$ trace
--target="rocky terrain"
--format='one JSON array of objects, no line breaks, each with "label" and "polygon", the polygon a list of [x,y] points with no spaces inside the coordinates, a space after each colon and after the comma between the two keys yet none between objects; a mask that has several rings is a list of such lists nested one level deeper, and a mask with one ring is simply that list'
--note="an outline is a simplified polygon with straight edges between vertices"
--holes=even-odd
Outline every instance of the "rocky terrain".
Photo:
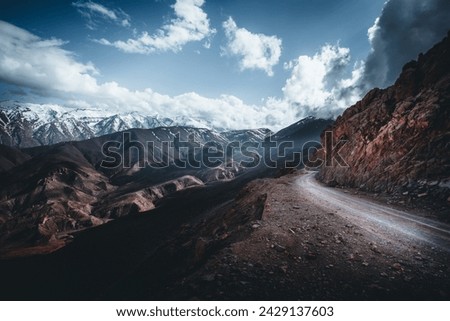
[{"label": "rocky terrain", "polygon": [[[21,276],[5,278],[0,289],[0,299],[87,300],[341,300],[345,299],[360,300],[448,300],[450,282],[448,270],[449,244],[430,244],[417,237],[382,228],[374,229],[363,220],[355,220],[345,209],[337,207],[330,209],[308,192],[303,183],[304,172],[295,172],[278,178],[253,179],[242,186],[241,177],[224,183],[207,186],[203,189],[187,189],[177,192],[172,199],[166,199],[154,210],[135,216],[126,216],[96,228],[77,233],[73,241],[58,251],[45,255],[0,260],[1,275]],[[339,195],[345,195],[370,206],[379,202],[350,190],[322,187]],[[413,214],[419,219],[423,213],[417,211]],[[345,201],[351,207],[353,202]]]},{"label": "rocky terrain", "polygon": [[[69,236],[65,233],[99,225],[121,216],[147,211],[155,207],[155,202],[178,190],[203,185],[207,182],[234,177],[236,168],[222,168],[223,176],[208,175],[208,168],[201,172],[196,169],[188,168],[179,170],[173,165],[159,171],[145,165],[145,161],[156,152],[161,156],[164,152],[161,146],[162,141],[172,142],[175,135],[180,135],[180,140],[187,141],[190,133],[200,142],[213,141],[217,143],[227,142],[223,137],[210,131],[179,127],[148,130],[135,130],[129,132],[131,141],[150,142],[155,143],[155,151],[143,150],[137,155],[133,154],[131,142],[123,140],[122,134],[118,133],[81,142],[65,143],[26,150],[19,150],[2,145],[6,153],[2,157],[0,174],[2,183],[0,191],[0,211],[1,229],[0,238],[3,252],[9,247],[24,247],[48,242],[54,243]],[[116,141],[122,144],[125,151],[130,157],[130,167],[124,167],[122,163],[113,168],[102,167],[101,162],[106,158],[102,153],[102,144],[108,141]],[[173,162],[174,156],[173,152],[166,157],[169,162]],[[200,178],[190,175],[195,172]]]},{"label": "rocky terrain", "polygon": [[[332,150],[328,155],[320,154],[323,159],[331,159],[341,156],[348,166],[344,166],[335,161],[321,168],[320,177],[323,181],[331,185],[345,185],[376,192],[386,192],[403,196],[408,201],[420,199],[433,203],[447,211],[450,206],[450,35],[425,54],[420,54],[418,60],[407,63],[395,84],[386,89],[373,89],[360,101],[346,110],[327,131],[332,131],[332,144],[336,144],[340,141],[347,141],[342,147]],[[322,136],[322,145],[326,145],[325,132]]]},{"label": "rocky terrain", "polygon": [[[148,291],[147,296],[152,299],[159,297],[175,299],[195,299],[244,300],[250,298],[258,300],[305,300],[417,299],[447,299],[450,295],[447,289],[450,281],[446,262],[449,254],[441,249],[423,244],[415,240],[387,237],[386,231],[379,228],[375,234],[364,224],[360,224],[338,208],[328,209],[301,185],[303,172],[296,172],[277,179],[265,179],[252,182],[246,188],[246,195],[260,196],[264,201],[259,219],[249,222],[243,227],[250,235],[220,249],[206,260],[205,264],[191,274],[174,282],[159,292]],[[371,196],[354,195],[352,191],[340,189],[340,193],[350,193],[356,199],[374,201]]]},{"label": "rocky terrain", "polygon": [[[202,145],[214,143],[224,147],[234,141],[261,143],[271,133],[266,130],[248,130],[229,132],[221,134],[211,130],[186,127],[161,127],[153,129],[135,129],[124,132],[119,132],[84,141],[61,143],[55,145],[21,149],[1,145],[0,170],[0,254],[4,256],[53,251],[71,241],[74,232],[97,226],[118,218],[147,212],[157,207],[160,202],[185,189],[205,189],[208,185],[224,183],[242,176],[241,184],[253,177],[272,175],[278,170],[264,167],[262,161],[256,169],[241,165],[240,160],[245,158],[237,150],[232,159],[214,166],[208,166],[185,163],[185,166],[179,166],[179,162],[190,158],[201,159]],[[318,120],[310,118],[297,124],[296,129],[307,137],[315,137],[318,141],[319,134],[330,121]],[[123,157],[105,167],[101,164],[107,158],[102,149],[103,143],[116,142],[121,148]],[[175,138],[190,145],[199,144],[195,151],[196,155],[190,155],[184,147],[176,146]],[[166,143],[174,143],[174,148],[165,149]],[[277,138],[281,140],[287,137],[278,134]],[[147,148],[147,143],[153,144],[153,149]],[[297,140],[301,149],[301,139]]]}]

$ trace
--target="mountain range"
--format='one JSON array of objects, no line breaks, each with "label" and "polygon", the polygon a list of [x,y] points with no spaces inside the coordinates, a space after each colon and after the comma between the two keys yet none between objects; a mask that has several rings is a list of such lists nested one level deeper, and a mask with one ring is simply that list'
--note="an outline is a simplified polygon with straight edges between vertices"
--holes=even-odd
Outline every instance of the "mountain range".
[{"label": "mountain range", "polygon": [[[230,131],[221,134],[213,130],[189,127],[174,126],[149,129],[131,129],[81,141],[63,142],[56,144],[19,149],[1,144],[0,169],[0,178],[3,187],[0,192],[0,244],[3,250],[40,245],[64,244],[74,231],[96,226],[120,217],[151,211],[160,202],[178,191],[190,188],[203,188],[208,185],[235,179],[245,181],[253,177],[271,175],[279,168],[266,168],[262,162],[254,168],[248,168],[242,165],[240,160],[246,159],[240,150],[236,150],[232,158],[214,166],[207,166],[201,162],[198,166],[188,163],[180,167],[180,160],[189,156],[184,147],[165,148],[165,143],[173,143],[176,139],[189,145],[198,144],[201,148],[194,149],[195,159],[201,159],[205,147],[214,144],[225,147],[232,142],[262,143],[272,135],[278,142],[289,138],[281,133],[276,135],[265,129]],[[293,125],[289,133],[298,132],[296,151],[301,151],[303,143],[312,139],[319,140],[320,132],[332,121],[308,118]],[[105,166],[103,162],[108,159],[104,146],[110,142],[120,145],[122,158],[116,159],[117,163],[110,163]],[[147,147],[150,142],[152,149],[143,148],[136,152],[136,146]],[[166,161],[162,166],[158,163],[162,160]]]},{"label": "mountain range", "polygon": [[146,129],[159,127],[184,126],[212,129],[223,132],[225,128],[214,128],[206,121],[201,121],[185,116],[178,116],[173,119],[157,115],[146,115],[141,112],[121,112],[98,108],[73,108],[52,104],[44,104],[22,103],[14,101],[0,101],[0,143],[5,145],[18,147],[22,148],[54,144],[66,141],[78,141],[109,134],[130,129],[139,128]]}]

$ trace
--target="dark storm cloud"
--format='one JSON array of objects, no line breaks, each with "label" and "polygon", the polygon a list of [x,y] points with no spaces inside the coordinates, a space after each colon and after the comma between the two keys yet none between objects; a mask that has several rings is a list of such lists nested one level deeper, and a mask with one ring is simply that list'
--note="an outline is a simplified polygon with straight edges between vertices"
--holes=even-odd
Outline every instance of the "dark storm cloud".
[{"label": "dark storm cloud", "polygon": [[391,0],[386,3],[380,16],[375,23],[373,27],[369,29],[369,38],[373,50],[369,55],[366,61],[365,73],[363,79],[363,83],[369,87],[384,87],[393,83],[398,76],[403,65],[410,60],[415,59],[420,52],[425,52],[444,37],[450,28],[450,0]]}]

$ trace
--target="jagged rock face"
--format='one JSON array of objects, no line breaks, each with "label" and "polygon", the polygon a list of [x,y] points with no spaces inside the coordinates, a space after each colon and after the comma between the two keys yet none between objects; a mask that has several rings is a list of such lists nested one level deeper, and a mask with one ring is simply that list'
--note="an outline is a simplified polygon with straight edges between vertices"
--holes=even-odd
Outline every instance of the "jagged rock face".
[{"label": "jagged rock face", "polygon": [[[319,176],[324,182],[363,188],[374,191],[400,192],[415,191],[424,195],[429,192],[446,200],[450,193],[450,41],[450,35],[424,55],[420,55],[418,60],[406,64],[400,76],[394,85],[386,89],[373,89],[360,101],[346,110],[327,131],[331,131],[334,143],[340,140],[348,140],[340,150],[331,151],[327,157],[335,158],[338,152],[349,166],[340,166],[337,161],[321,168]],[[322,142],[324,147],[326,134],[322,133]]]}]

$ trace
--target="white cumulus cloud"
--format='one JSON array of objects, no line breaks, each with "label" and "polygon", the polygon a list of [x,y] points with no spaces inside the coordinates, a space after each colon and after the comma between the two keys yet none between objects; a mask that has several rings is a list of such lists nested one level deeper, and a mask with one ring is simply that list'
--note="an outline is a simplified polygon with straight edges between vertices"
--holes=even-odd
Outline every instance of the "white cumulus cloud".
[{"label": "white cumulus cloud", "polygon": [[147,54],[159,51],[170,51],[177,52],[181,50],[184,45],[190,42],[205,40],[205,47],[209,47],[209,39],[216,33],[215,29],[210,27],[210,22],[208,17],[202,8],[205,0],[177,0],[175,4],[171,6],[173,8],[176,18],[170,20],[170,23],[163,25],[155,34],[151,35],[146,31],[137,37],[126,40],[111,41],[104,38],[97,40],[100,44],[112,46],[128,53],[134,53]]},{"label": "white cumulus cloud", "polygon": [[224,49],[224,53],[229,55],[238,57],[241,70],[250,69],[260,69],[266,72],[269,76],[273,76],[273,67],[278,64],[281,55],[282,47],[282,40],[274,36],[269,36],[262,34],[256,34],[251,32],[244,28],[239,28],[231,16],[227,21],[223,22],[223,26],[228,43]]},{"label": "white cumulus cloud", "polygon": [[96,79],[92,76],[98,73],[92,63],[80,63],[76,61],[71,53],[60,47],[65,44],[62,40],[56,39],[42,39],[24,30],[5,22],[0,21],[0,79],[7,82],[39,90],[53,90],[67,92],[82,92],[86,93],[91,92],[96,85]]},{"label": "white cumulus cloud", "polygon": [[173,96],[158,93],[149,88],[144,90],[134,91],[119,85],[116,81],[100,83],[96,77],[99,72],[92,63],[84,63],[77,61],[74,54],[62,48],[66,42],[56,39],[43,39],[25,30],[0,20],[0,81],[39,92],[43,96],[63,99],[75,106],[95,106],[120,111],[137,111],[149,115],[158,114],[165,117],[175,118],[180,116],[184,116],[206,122],[219,129],[233,129],[263,127],[280,128],[282,124],[290,124],[289,113],[281,111],[272,110],[267,106],[248,105],[238,98],[230,95],[222,95],[216,98],[204,97],[194,92]]},{"label": "white cumulus cloud", "polygon": [[282,90],[284,94],[284,102],[297,110],[297,115],[301,117],[312,115],[319,117],[331,117],[335,116],[345,108],[356,102],[361,96],[361,90],[359,84],[364,68],[363,63],[359,63],[353,66],[352,72],[348,76],[348,70],[351,62],[350,51],[348,48],[327,44],[322,47],[319,52],[312,56],[302,55],[296,59],[285,64],[285,69],[291,70],[291,74]]}]

